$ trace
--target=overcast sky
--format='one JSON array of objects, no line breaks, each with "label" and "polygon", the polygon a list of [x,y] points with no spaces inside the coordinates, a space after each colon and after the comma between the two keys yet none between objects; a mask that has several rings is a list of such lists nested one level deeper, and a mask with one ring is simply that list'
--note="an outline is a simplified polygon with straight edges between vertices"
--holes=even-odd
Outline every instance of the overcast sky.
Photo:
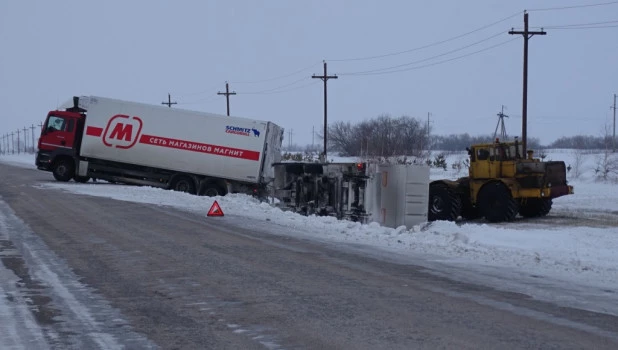
[{"label": "overcast sky", "polygon": [[[529,10],[531,31],[544,27],[547,34],[530,39],[528,134],[547,144],[559,137],[581,134],[601,136],[604,125],[613,126],[611,105],[614,93],[618,93],[618,1],[597,0],[527,1],[475,0],[398,1],[336,0],[293,1],[289,0],[101,1],[1,1],[0,2],[0,135],[43,121],[47,112],[75,95],[95,95],[161,105],[170,92],[175,107],[226,114],[225,97],[216,94],[230,81],[232,115],[273,121],[287,129],[285,145],[291,129],[293,143],[312,144],[312,129],[319,130],[323,122],[323,82],[310,76],[323,73],[322,59],[328,62],[328,74],[338,74],[338,80],[328,80],[328,121],[357,122],[385,114],[416,117],[426,121],[428,112],[434,133],[444,135],[455,133],[488,134],[495,130],[501,105],[506,105],[508,135],[521,134],[523,36],[507,34],[510,29],[523,30],[523,10]],[[573,24],[590,25],[553,28]],[[544,10],[571,6],[576,8]]]}]

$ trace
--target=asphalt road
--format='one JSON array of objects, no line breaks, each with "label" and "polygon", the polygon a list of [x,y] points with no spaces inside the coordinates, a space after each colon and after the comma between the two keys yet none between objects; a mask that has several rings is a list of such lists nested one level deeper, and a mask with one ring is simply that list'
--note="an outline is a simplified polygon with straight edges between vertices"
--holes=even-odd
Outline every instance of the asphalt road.
[{"label": "asphalt road", "polygon": [[[0,164],[0,198],[15,217],[7,238],[0,237],[0,257],[5,268],[13,272],[19,280],[16,288],[37,292],[31,310],[46,336],[45,341],[51,348],[84,347],[113,348],[117,345],[132,349],[159,347],[165,349],[569,349],[618,349],[618,317],[558,306],[520,294],[500,291],[480,285],[451,280],[420,266],[398,264],[340,249],[331,245],[269,234],[267,225],[259,227],[230,216],[212,220],[167,208],[79,195],[38,187],[41,182],[53,181],[51,174]],[[41,267],[33,264],[45,264],[69,291],[73,288],[90,318],[85,326],[78,309],[66,300],[66,295],[39,281]],[[35,246],[37,238],[44,242],[36,259],[20,250]],[[4,302],[10,304],[15,296],[6,294]]]}]

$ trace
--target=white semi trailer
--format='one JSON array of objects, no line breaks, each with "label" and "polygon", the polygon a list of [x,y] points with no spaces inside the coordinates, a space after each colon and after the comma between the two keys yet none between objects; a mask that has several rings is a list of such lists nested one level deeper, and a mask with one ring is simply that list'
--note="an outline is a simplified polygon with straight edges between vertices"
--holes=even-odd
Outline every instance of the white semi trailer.
[{"label": "white semi trailer", "polygon": [[114,182],[153,186],[202,195],[224,195],[229,192],[262,193],[274,179],[274,169],[271,165],[280,161],[283,129],[272,122],[206,113],[92,96],[74,98],[60,109],[49,112],[42,129],[36,161],[37,168],[46,171],[51,171],[57,180],[85,182],[92,178]]}]

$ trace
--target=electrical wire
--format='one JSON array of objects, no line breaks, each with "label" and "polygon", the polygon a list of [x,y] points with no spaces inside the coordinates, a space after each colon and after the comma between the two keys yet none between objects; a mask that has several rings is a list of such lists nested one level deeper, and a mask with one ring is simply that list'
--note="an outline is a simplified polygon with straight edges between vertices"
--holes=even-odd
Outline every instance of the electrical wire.
[{"label": "electrical wire", "polygon": [[315,67],[323,62],[321,60],[320,62],[311,64],[311,65],[288,74],[283,75],[271,78],[261,79],[263,80],[247,81],[233,81],[229,83],[231,84],[256,84],[278,80],[292,76],[308,70]]},{"label": "electrical wire", "polygon": [[[386,74],[395,73],[413,70],[424,68],[441,64],[449,62],[471,56],[475,54],[481,53],[492,49],[506,44],[518,39],[519,38],[512,38],[512,39],[490,46],[470,53],[454,57],[450,59],[439,61],[424,65],[403,69],[387,71],[383,72],[363,73],[349,74],[345,74],[346,75],[358,76],[367,75],[379,75]],[[343,76],[343,74],[339,74]]]},{"label": "electrical wire", "polygon": [[370,60],[399,55],[420,50],[435,46],[455,40],[477,32],[495,25],[522,14],[522,11],[518,11],[518,12],[501,19],[478,28],[468,32],[443,40],[432,43],[418,47],[402,51],[379,55],[363,57],[356,58],[338,59],[329,59],[328,62],[336,62],[357,61]]},{"label": "electrical wire", "polygon": [[610,28],[614,28],[618,27],[618,25],[609,25],[605,26],[596,26],[576,27],[560,27],[550,28],[553,30],[574,30],[593,29]]},{"label": "electrical wire", "polygon": [[281,86],[271,89],[259,91],[251,92],[239,92],[236,94],[249,95],[262,95],[275,94],[287,92],[300,89],[320,82],[317,81],[313,81],[309,83],[298,86],[288,89],[280,90],[282,89],[289,86],[296,84],[301,81],[307,79],[305,78],[296,81],[292,83]]},{"label": "electrical wire", "polygon": [[383,71],[399,68],[416,64],[428,61],[437,58],[448,55],[452,53],[460,51],[471,47],[492,39],[505,33],[504,31],[500,31],[500,32],[488,37],[475,42],[452,50],[433,56],[419,60],[414,61],[389,67],[375,69],[371,70],[354,72],[342,73],[339,75],[358,75]]},{"label": "electrical wire", "polygon": [[610,5],[618,4],[618,1],[612,1],[610,2],[598,3],[594,4],[578,5],[570,6],[556,7],[550,8],[546,8],[530,9],[526,11],[530,11],[528,12],[536,11],[546,11],[563,10],[574,9],[579,8],[594,7]]},{"label": "electrical wire", "polygon": [[596,22],[584,23],[576,24],[558,25],[548,26],[542,27],[545,29],[558,29],[575,28],[580,27],[595,26],[600,25],[613,24],[618,23],[618,20],[611,20],[613,21]]}]

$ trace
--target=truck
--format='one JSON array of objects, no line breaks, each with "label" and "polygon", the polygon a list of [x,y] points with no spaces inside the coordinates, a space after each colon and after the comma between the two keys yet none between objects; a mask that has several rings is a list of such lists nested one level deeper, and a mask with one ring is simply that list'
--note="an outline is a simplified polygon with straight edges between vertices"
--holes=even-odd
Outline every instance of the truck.
[{"label": "truck", "polygon": [[273,122],[214,114],[93,96],[77,96],[56,110],[48,112],[41,131],[35,163],[38,169],[51,172],[57,181],[87,182],[92,178],[117,183],[151,186],[194,194],[212,196],[234,193],[263,194],[274,180],[273,164],[281,161],[281,147],[284,130]]},{"label": "truck", "polygon": [[376,222],[384,226],[395,228],[403,225],[410,227],[427,221],[427,211],[429,176],[429,168],[423,165],[401,164],[380,164],[373,162],[320,162],[300,161],[275,163],[275,178],[272,195],[279,200],[275,205],[283,210],[288,210],[304,215],[332,216],[338,218],[363,223]]},{"label": "truck", "polygon": [[503,142],[498,139],[489,143],[473,145],[467,149],[469,156],[469,176],[454,181],[445,179],[432,181],[429,188],[428,221],[442,220],[453,221],[459,218],[472,219],[483,217],[490,222],[512,221],[518,214],[524,217],[537,217],[546,216],[550,211],[555,198],[574,193],[573,186],[569,185],[566,176],[566,169],[564,161],[544,161],[534,157],[534,151],[528,149],[525,153],[521,143],[515,137],[515,141]]}]

